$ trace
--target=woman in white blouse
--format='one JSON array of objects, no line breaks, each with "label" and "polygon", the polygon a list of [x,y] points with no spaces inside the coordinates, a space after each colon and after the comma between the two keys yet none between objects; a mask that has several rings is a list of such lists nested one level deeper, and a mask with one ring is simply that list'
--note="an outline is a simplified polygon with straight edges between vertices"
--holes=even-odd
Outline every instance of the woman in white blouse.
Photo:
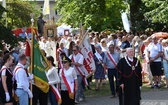
[{"label": "woman in white blouse", "polygon": [[52,56],[48,56],[47,59],[49,65],[49,69],[50,70],[46,71],[46,75],[48,80],[49,86],[50,84],[49,97],[51,105],[58,105],[59,102],[60,104],[61,99],[60,95],[56,87],[59,82],[60,84],[60,79],[58,75],[58,72],[56,71],[58,71],[55,66],[54,62],[54,58]]},{"label": "woman in white blouse", "polygon": [[71,60],[67,57],[64,56],[62,62],[62,67],[61,67],[62,69],[60,70],[60,74],[59,74],[61,79],[60,90],[61,88],[61,92],[62,104],[60,105],[75,105],[75,92],[77,89],[77,76],[76,72],[74,68],[70,67],[70,62]]}]

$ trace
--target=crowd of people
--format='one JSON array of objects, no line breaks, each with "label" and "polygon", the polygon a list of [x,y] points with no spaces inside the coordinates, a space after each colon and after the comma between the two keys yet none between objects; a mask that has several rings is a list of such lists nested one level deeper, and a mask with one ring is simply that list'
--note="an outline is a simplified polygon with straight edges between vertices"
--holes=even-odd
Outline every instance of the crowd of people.
[{"label": "crowd of people", "polygon": [[[20,105],[28,105],[30,97],[33,101],[33,105],[37,105],[39,99],[40,105],[47,105],[48,101],[48,95],[50,100],[51,105],[58,105],[58,101],[53,91],[54,88],[58,88],[62,101],[61,105],[72,105],[77,104],[81,102],[85,99],[84,90],[86,87],[88,81],[88,89],[90,89],[89,85],[93,78],[95,81],[95,91],[99,91],[103,90],[103,82],[108,78],[110,87],[111,97],[112,98],[119,96],[120,105],[124,104],[125,105],[140,105],[140,90],[143,82],[147,80],[149,85],[151,85],[151,88],[162,88],[161,79],[162,75],[165,75],[166,83],[167,88],[168,86],[168,40],[166,39],[158,38],[154,36],[140,35],[127,34],[126,32],[120,32],[116,34],[108,34],[104,32],[99,33],[92,32],[88,34],[89,38],[88,44],[90,43],[96,68],[93,76],[86,77],[84,69],[84,56],[81,54],[79,44],[81,40],[80,36],[76,35],[72,36],[60,36],[55,39],[48,37],[48,38],[41,36],[39,40],[39,47],[43,53],[47,60],[49,65],[49,70],[45,71],[48,82],[50,86],[49,92],[45,93],[38,88],[37,86],[33,85],[33,91],[31,91],[29,85],[29,81],[33,80],[33,74],[28,73],[27,68],[29,63],[25,54],[26,44],[23,42],[19,42],[17,47],[12,49],[7,47],[9,46],[4,43],[4,48],[0,52],[0,61],[1,63],[0,68],[1,68],[0,72],[1,76],[0,83],[0,97],[2,101],[6,105],[14,105],[13,93],[15,93],[19,101]],[[17,84],[16,87],[12,84]],[[162,68],[164,68],[164,74],[162,69]]]}]

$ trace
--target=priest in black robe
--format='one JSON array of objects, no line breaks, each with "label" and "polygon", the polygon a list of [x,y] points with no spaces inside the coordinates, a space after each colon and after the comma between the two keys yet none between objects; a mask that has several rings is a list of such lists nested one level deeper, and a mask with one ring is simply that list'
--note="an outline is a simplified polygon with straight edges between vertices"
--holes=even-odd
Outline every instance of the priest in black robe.
[{"label": "priest in black robe", "polygon": [[119,96],[119,105],[140,105],[141,94],[140,94],[141,92],[140,87],[141,89],[142,83],[142,77],[141,73],[142,69],[140,63],[138,59],[134,57],[134,52],[133,48],[127,48],[126,51],[127,56],[121,59],[120,60],[117,66],[118,70],[118,79],[120,87]]}]

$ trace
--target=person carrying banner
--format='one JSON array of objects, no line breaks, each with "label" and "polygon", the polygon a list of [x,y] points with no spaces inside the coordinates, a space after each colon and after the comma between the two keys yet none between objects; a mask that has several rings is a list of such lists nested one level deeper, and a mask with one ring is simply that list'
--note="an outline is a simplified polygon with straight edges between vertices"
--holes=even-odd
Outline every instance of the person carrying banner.
[{"label": "person carrying banner", "polygon": [[[43,91],[38,87],[34,84],[33,85],[33,96],[34,96],[32,101],[32,105],[39,105],[37,104],[42,105],[48,105],[48,92],[44,93],[46,92]],[[46,53],[45,50],[41,49],[41,51],[44,56],[45,57],[46,57]]]},{"label": "person carrying banner", "polygon": [[142,69],[140,63],[138,59],[134,57],[134,49],[132,48],[127,48],[126,51],[126,57],[122,58],[119,62],[117,66],[118,70],[118,79],[120,88],[119,91],[119,105],[140,105],[140,89],[142,85],[142,77],[141,73]]},{"label": "person carrying banner", "polygon": [[50,84],[49,97],[51,105],[57,105],[61,103],[61,97],[59,92],[57,88],[56,87],[57,84],[60,83],[60,78],[59,78],[57,70],[54,63],[54,58],[52,56],[48,56],[47,59],[49,66],[49,70],[46,71],[46,74],[48,81],[49,86]]},{"label": "person carrying banner", "polygon": [[2,67],[0,71],[0,97],[2,101],[4,104],[5,105],[13,105],[12,90],[12,79],[13,75],[11,70],[10,69],[11,64],[12,66],[13,60],[12,56],[8,53],[6,54],[5,54],[3,58]]},{"label": "person carrying banner", "polygon": [[25,69],[26,61],[27,63],[26,55],[24,54],[20,54],[19,57],[19,61],[15,68],[13,72],[14,79],[16,80],[16,85],[17,83],[15,94],[16,92],[16,94],[19,99],[19,105],[29,105],[29,98],[32,98],[33,96],[33,95],[29,88],[29,80],[32,80],[33,79],[33,75],[31,74],[32,75],[28,74],[28,73]]},{"label": "person carrying banner", "polygon": [[83,98],[81,99],[86,98],[84,96],[82,84],[83,80],[84,80],[86,86],[87,84],[87,82],[85,76],[84,66],[83,65],[84,59],[83,55],[79,53],[80,48],[78,48],[80,47],[76,45],[72,47],[73,51],[73,54],[69,56],[69,60],[70,59],[73,61],[71,63],[77,74],[77,78],[78,82],[77,84],[78,84],[77,88],[78,87],[75,97],[75,103],[78,103],[79,99],[79,98]]},{"label": "person carrying banner", "polygon": [[[112,94],[111,98],[114,98],[116,93],[117,91],[118,93],[118,89],[117,74],[117,68],[116,68],[118,61],[119,63],[120,58],[120,54],[115,51],[115,46],[112,44],[110,44],[109,47],[109,52],[105,53],[105,56],[103,62],[107,68],[108,70],[108,77],[110,86],[111,94]],[[115,80],[116,84],[114,86],[114,78],[115,76]],[[115,86],[117,87],[114,87]]]},{"label": "person carrying banner", "polygon": [[67,57],[65,56],[61,59],[63,59],[62,62],[63,66],[61,70],[60,71],[60,75],[59,73],[61,80],[60,88],[61,92],[62,104],[60,105],[75,105],[75,93],[77,89],[77,76],[76,72],[74,68],[70,67],[70,64],[71,60]]}]

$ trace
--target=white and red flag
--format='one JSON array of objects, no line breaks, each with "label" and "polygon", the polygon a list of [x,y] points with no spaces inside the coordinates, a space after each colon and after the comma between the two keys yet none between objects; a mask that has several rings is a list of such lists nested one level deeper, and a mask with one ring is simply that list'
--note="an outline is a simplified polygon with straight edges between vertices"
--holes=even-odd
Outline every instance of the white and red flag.
[{"label": "white and red flag", "polygon": [[80,50],[81,53],[84,57],[84,69],[86,69],[85,72],[85,76],[87,73],[87,77],[88,76],[94,72],[95,70],[95,64],[93,56],[92,47],[91,49],[91,44],[90,44],[88,35],[85,35],[83,39],[80,44],[81,52]]}]

